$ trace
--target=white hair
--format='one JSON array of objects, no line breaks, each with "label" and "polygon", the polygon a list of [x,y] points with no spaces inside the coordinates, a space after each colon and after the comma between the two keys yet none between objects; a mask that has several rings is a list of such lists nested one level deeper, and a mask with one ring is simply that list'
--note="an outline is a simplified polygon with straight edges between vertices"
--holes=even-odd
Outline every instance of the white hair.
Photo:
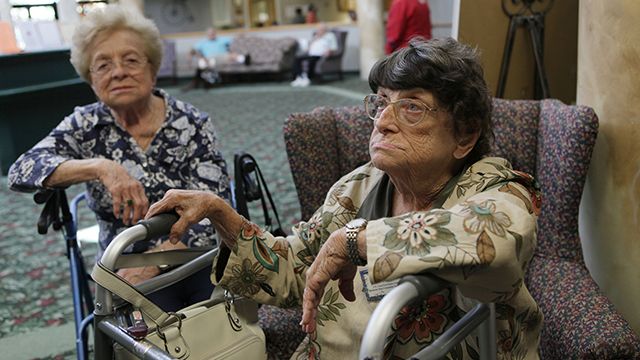
[{"label": "white hair", "polygon": [[157,73],[161,63],[163,54],[163,46],[159,31],[154,22],[146,17],[137,9],[131,6],[124,6],[116,4],[110,4],[104,7],[93,10],[82,19],[76,27],[73,34],[70,61],[81,78],[90,83],[90,62],[92,54],[88,53],[88,50],[98,35],[103,31],[128,30],[135,32],[142,40],[144,45],[143,54],[148,58],[152,68],[153,74]]}]

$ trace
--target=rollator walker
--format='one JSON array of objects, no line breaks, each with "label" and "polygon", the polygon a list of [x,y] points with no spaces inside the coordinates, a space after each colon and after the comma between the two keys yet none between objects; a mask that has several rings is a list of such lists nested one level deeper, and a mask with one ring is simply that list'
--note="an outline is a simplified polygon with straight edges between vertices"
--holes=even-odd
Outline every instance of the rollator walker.
[{"label": "rollator walker", "polygon": [[[89,287],[89,277],[84,268],[81,251],[76,237],[77,209],[85,194],[79,195],[72,200],[70,208],[67,204],[64,190],[37,194],[37,201],[46,203],[38,228],[43,229],[52,224],[55,230],[63,227],[71,270],[76,330],[76,346],[78,359],[88,359],[88,329],[93,326],[94,359],[113,359],[115,343],[140,359],[175,359],[166,350],[144,339],[144,335],[156,330],[152,326],[145,328],[142,334],[135,334],[135,320],[131,319],[131,306],[101,286],[96,283],[94,300]],[[177,219],[176,214],[161,214],[127,229],[114,238],[100,259],[101,266],[113,272],[122,266],[138,262],[141,257],[156,257],[159,265],[180,265],[172,270],[159,275],[136,286],[138,292],[145,294],[164,288],[199,271],[209,265],[218,252],[217,247],[200,254],[196,252],[169,259],[159,253],[123,254],[128,247],[138,241],[144,241],[167,234]],[[407,276],[401,280],[400,285],[384,297],[371,318],[363,339],[359,358],[364,359],[381,359],[383,339],[387,337],[391,322],[401,308],[416,299],[423,298],[442,289],[447,283],[431,275]],[[481,359],[495,359],[495,329],[492,304],[480,304],[442,335],[435,343],[416,354],[416,359],[439,359],[475,329],[479,327],[481,354]],[[212,324],[212,333],[214,334],[216,324]],[[60,217],[54,214],[56,208]],[[148,264],[153,259],[143,261]]]}]

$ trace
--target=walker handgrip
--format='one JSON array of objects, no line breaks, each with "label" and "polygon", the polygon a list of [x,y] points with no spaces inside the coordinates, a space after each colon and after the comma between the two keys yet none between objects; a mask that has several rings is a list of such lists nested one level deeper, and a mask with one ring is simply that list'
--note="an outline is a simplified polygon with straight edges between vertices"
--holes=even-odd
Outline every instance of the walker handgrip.
[{"label": "walker handgrip", "polygon": [[159,237],[160,236],[168,234],[170,230],[173,225],[180,217],[175,213],[164,213],[155,216],[149,219],[141,221],[137,224],[142,225],[146,228],[147,232],[147,237],[143,240],[147,240]]},{"label": "walker handgrip", "polygon": [[450,284],[444,280],[432,274],[428,273],[423,273],[416,275],[408,275],[401,278],[399,284],[407,282],[412,284],[415,288],[418,293],[418,298],[425,298],[438,292]]}]

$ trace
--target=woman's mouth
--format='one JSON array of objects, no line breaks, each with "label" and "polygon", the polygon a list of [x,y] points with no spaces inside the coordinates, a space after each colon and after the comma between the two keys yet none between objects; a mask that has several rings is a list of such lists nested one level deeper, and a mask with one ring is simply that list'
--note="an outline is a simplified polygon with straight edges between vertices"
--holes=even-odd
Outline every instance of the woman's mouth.
[{"label": "woman's mouth", "polygon": [[121,92],[126,91],[132,88],[133,87],[127,86],[119,86],[111,89],[111,92]]},{"label": "woman's mouth", "polygon": [[394,150],[399,148],[395,145],[389,142],[383,141],[378,141],[373,143],[372,144],[372,148],[378,150],[376,149],[385,150]]}]

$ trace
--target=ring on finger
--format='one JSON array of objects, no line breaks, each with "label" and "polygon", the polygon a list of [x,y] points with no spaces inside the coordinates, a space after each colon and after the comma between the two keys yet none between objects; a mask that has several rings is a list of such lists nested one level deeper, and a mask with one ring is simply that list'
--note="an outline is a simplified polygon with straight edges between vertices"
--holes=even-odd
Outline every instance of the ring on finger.
[{"label": "ring on finger", "polygon": [[126,201],[126,205],[129,206],[133,206],[134,202],[132,199],[127,199]]}]

